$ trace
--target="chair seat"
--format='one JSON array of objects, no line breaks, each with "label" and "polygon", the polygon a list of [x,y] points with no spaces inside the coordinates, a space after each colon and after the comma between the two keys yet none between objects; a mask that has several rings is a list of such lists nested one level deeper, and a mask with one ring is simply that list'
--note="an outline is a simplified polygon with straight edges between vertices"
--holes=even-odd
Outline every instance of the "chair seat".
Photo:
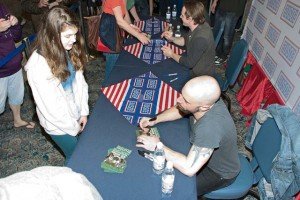
[{"label": "chair seat", "polygon": [[203,196],[207,197],[205,198],[214,199],[235,199],[240,198],[247,194],[248,191],[251,187],[253,183],[253,174],[252,169],[248,160],[241,154],[239,154],[239,157],[241,165],[241,170],[235,181],[230,185],[226,187],[209,193]]}]

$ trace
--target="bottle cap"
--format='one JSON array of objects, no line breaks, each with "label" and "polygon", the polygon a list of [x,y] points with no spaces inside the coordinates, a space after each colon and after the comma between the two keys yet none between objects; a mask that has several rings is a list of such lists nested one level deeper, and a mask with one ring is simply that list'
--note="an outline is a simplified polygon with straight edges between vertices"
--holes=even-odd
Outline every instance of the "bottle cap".
[{"label": "bottle cap", "polygon": [[173,168],[173,162],[171,161],[167,161],[166,167],[169,169]]},{"label": "bottle cap", "polygon": [[162,142],[158,142],[156,146],[156,148],[162,149],[163,147],[163,143]]}]

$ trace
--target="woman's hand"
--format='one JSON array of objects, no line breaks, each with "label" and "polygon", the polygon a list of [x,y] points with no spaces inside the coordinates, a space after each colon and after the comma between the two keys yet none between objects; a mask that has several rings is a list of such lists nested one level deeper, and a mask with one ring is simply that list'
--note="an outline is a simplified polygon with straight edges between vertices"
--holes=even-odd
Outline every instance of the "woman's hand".
[{"label": "woman's hand", "polygon": [[140,28],[133,24],[130,24],[130,26],[138,32],[140,33],[141,32]]},{"label": "woman's hand", "polygon": [[18,20],[15,16],[11,15],[9,19],[9,20],[11,24],[11,26],[15,26],[18,22]]},{"label": "woman's hand", "polygon": [[146,36],[148,35],[144,33],[139,33],[138,37],[136,38],[144,45],[145,45],[150,43],[150,39]]},{"label": "woman's hand", "polygon": [[87,116],[81,116],[78,122],[81,128],[80,129],[79,133],[81,133],[84,129],[87,122]]},{"label": "woman's hand", "polygon": [[9,28],[11,27],[11,25],[10,21],[3,18],[0,18],[0,32],[4,32],[5,31]]},{"label": "woman's hand", "polygon": [[38,4],[39,9],[40,8],[49,6],[48,5],[48,0],[40,0]]}]

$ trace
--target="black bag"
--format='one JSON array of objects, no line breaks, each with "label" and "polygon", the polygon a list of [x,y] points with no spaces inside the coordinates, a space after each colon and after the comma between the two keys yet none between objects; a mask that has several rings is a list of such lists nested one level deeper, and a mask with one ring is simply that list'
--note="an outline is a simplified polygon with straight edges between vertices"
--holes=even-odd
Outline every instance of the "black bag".
[{"label": "black bag", "polygon": [[116,21],[116,20],[115,16],[110,14],[106,13],[103,12],[101,16],[99,28],[99,35],[101,42],[113,52],[118,53],[122,50],[123,38],[121,34],[121,31]]}]

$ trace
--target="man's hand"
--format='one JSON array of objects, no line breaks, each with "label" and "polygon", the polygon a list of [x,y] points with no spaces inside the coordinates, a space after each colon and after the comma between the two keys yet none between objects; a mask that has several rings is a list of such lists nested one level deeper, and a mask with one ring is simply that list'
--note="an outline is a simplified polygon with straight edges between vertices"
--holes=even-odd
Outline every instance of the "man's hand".
[{"label": "man's hand", "polygon": [[173,58],[173,54],[174,54],[173,50],[169,47],[165,45],[160,49],[162,50],[164,55],[170,58]]},{"label": "man's hand", "polygon": [[81,128],[80,129],[79,133],[81,133],[84,129],[87,122],[87,116],[81,116],[78,122]]},{"label": "man's hand", "polygon": [[5,31],[9,28],[11,27],[11,22],[10,21],[3,18],[0,18],[0,32],[4,32]]},{"label": "man's hand", "polygon": [[140,121],[139,125],[141,129],[145,132],[148,132],[149,131],[149,127],[152,126],[154,126],[156,124],[155,121],[150,121],[151,118],[145,117],[143,117]]},{"label": "man's hand", "polygon": [[175,38],[173,36],[172,32],[168,31],[164,31],[161,36],[161,38],[166,38],[169,42],[173,42]]},{"label": "man's hand", "polygon": [[154,151],[156,147],[156,144],[161,141],[160,140],[157,136],[148,136],[143,134],[139,136],[138,135],[137,140],[138,144],[135,146],[140,147],[141,147],[145,149],[150,151]]}]

